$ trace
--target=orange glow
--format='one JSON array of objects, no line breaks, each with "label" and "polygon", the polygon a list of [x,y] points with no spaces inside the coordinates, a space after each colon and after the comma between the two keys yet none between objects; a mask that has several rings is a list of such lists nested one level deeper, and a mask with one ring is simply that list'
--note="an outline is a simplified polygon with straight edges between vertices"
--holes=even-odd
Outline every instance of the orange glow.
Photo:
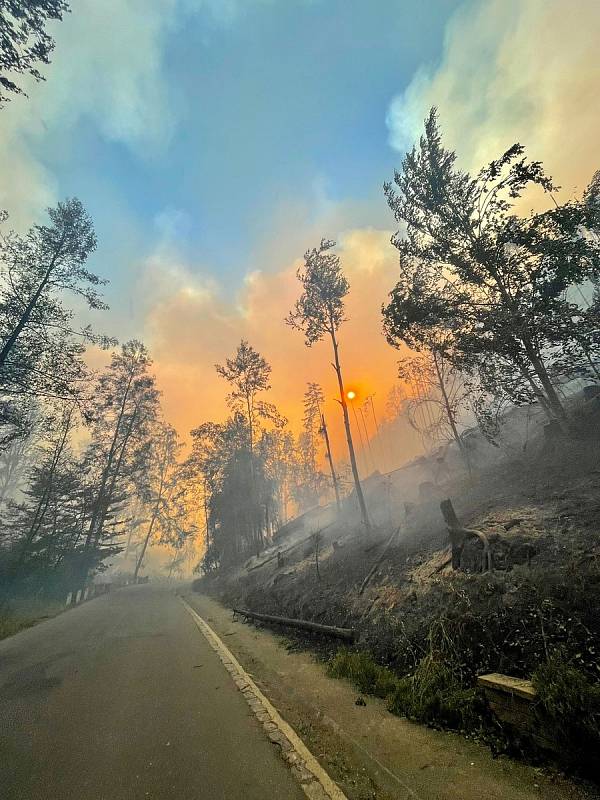
[{"label": "orange glow", "polygon": [[[276,271],[250,273],[239,296],[228,299],[209,283],[205,285],[191,274],[181,274],[177,280],[170,280],[169,265],[161,263],[161,274],[151,274],[155,285],[160,285],[160,292],[149,308],[146,320],[146,341],[155,360],[154,367],[163,396],[164,416],[174,424],[183,439],[189,441],[189,430],[208,420],[221,421],[230,413],[226,403],[227,385],[215,372],[214,365],[231,356],[243,336],[272,364],[271,391],[264,398],[274,403],[287,418],[295,436],[302,430],[303,394],[309,381],[321,383],[325,394],[324,409],[335,462],[347,460],[347,447],[336,377],[331,367],[331,344],[324,340],[307,349],[302,335],[285,324],[284,318],[301,291],[295,272],[303,261],[299,260]],[[401,354],[388,345],[382,332],[380,309],[397,277],[398,265],[396,252],[389,242],[391,232],[363,229],[346,232],[340,239],[338,250],[351,287],[346,306],[347,320],[339,329],[341,367],[350,375],[360,375],[360,385],[350,378],[345,393],[354,392],[353,405],[374,391],[380,399],[376,412],[383,419],[387,393],[397,381],[397,360]],[[393,449],[403,461],[417,453],[419,445],[411,440]]]}]

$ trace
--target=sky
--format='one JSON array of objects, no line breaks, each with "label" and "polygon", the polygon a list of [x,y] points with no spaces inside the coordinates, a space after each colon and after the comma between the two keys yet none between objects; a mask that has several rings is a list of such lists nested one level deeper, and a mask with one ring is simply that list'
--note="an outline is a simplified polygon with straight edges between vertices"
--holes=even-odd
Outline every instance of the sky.
[{"label": "sky", "polygon": [[[397,354],[382,338],[380,309],[397,275],[397,256],[389,241],[396,227],[381,190],[419,134],[429,106],[438,105],[444,134],[466,168],[475,169],[517,140],[556,177],[565,198],[581,191],[599,166],[600,4],[592,0],[210,0],[73,0],[73,12],[53,28],[57,47],[43,83],[27,86],[29,98],[17,97],[0,112],[1,203],[18,229],[44,218],[44,208],[67,196],[79,196],[95,221],[99,244],[92,266],[111,281],[106,293],[111,310],[94,320],[96,328],[124,339],[140,337],[152,351],[166,414],[184,436],[201,421],[224,418],[226,387],[213,368],[233,352],[241,337],[248,339],[273,365],[271,398],[298,428],[305,382],[315,379],[323,384],[336,447],[341,448],[341,429],[329,352],[323,344],[307,350],[300,335],[282,322],[300,291],[295,275],[304,252],[325,237],[335,239],[351,285],[347,321],[340,334],[346,381],[375,396],[382,415],[386,394],[395,381]],[[415,440],[398,443],[398,463],[414,454]]]}]

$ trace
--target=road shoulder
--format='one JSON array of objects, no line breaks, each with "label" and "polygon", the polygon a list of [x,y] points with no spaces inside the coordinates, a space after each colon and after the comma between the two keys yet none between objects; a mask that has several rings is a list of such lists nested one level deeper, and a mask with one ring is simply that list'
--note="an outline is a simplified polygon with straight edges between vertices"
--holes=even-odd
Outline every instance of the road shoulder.
[{"label": "road shoulder", "polygon": [[231,612],[210,598],[187,590],[184,597],[222,639],[261,690],[297,732],[331,777],[351,800],[414,798],[418,800],[477,800],[481,798],[521,800],[574,800],[590,796],[569,782],[504,757],[493,758],[488,748],[455,734],[430,730],[389,714],[381,701],[368,697],[366,706],[356,706],[357,691],[347,683],[328,678],[322,666],[308,653],[288,652],[283,637],[233,619]]}]

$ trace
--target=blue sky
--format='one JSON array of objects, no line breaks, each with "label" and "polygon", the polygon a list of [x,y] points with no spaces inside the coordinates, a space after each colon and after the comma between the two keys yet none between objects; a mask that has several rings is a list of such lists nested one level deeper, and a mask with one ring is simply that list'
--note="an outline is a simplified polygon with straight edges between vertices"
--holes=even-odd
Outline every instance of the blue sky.
[{"label": "blue sky", "polygon": [[[198,269],[216,275],[227,291],[234,291],[248,270],[261,267],[262,248],[283,205],[295,210],[297,228],[311,227],[322,203],[348,204],[347,225],[357,224],[358,202],[362,225],[387,226],[390,222],[381,194],[381,185],[398,163],[398,155],[389,147],[385,113],[392,98],[408,84],[419,65],[439,61],[445,25],[457,3],[450,0],[423,2],[419,0],[283,0],[271,2],[248,2],[222,19],[192,3],[173,14],[161,47],[161,77],[167,96],[160,112],[175,121],[167,134],[135,141],[106,137],[95,117],[84,113],[66,127],[54,124],[46,136],[35,141],[35,153],[56,181],[58,195],[79,195],[95,219],[101,244],[97,260],[104,262],[103,271],[121,288],[124,265],[140,250],[152,249],[165,214],[177,223],[175,233],[180,254]],[[58,36],[61,60],[66,57],[72,41]],[[55,78],[51,66],[45,91]],[[282,246],[282,260],[291,257]]]}]

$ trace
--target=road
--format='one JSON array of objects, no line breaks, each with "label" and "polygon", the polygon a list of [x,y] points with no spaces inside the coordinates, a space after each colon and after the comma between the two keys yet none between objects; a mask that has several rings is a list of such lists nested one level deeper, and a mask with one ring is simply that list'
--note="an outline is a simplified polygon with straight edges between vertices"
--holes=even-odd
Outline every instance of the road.
[{"label": "road", "polygon": [[265,800],[299,800],[304,794],[264,733],[239,691],[179,600],[168,589],[140,586],[116,591],[82,605],[0,643],[0,799],[5,800],[167,800]]}]

